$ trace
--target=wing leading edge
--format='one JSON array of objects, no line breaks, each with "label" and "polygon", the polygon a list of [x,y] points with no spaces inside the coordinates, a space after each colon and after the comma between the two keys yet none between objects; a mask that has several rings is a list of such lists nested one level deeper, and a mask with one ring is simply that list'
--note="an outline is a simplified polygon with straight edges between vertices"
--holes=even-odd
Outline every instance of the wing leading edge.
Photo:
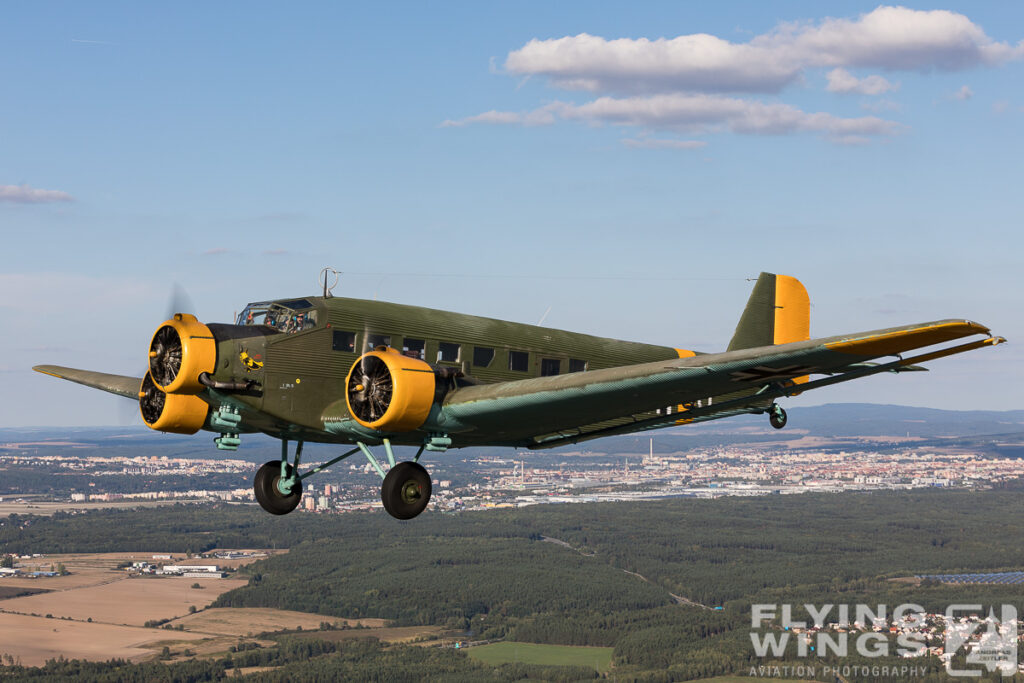
[{"label": "wing leading edge", "polygon": [[[884,372],[919,370],[918,363],[1005,342],[1002,337],[991,337],[987,327],[968,320],[944,320],[859,333],[558,376],[465,387],[452,392],[445,400],[443,413],[453,432],[493,436],[487,442],[534,447],[546,447],[619,433],[625,433],[766,410],[776,398]],[[903,359],[901,353],[982,334],[985,338]],[[792,380],[809,375],[828,375],[797,385]],[[879,363],[868,362],[886,356],[896,356],[895,360]]]},{"label": "wing leading edge", "polygon": [[94,388],[125,397],[132,398],[137,400],[142,380],[138,378],[78,369],[52,365],[40,365],[32,367],[34,371]]}]

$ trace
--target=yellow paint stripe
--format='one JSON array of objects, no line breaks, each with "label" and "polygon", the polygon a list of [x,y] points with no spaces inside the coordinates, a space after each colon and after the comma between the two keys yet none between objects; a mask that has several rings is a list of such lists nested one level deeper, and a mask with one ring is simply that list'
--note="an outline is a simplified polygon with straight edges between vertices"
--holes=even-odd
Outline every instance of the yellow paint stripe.
[{"label": "yellow paint stripe", "polygon": [[809,331],[809,297],[802,283],[794,277],[783,275],[776,275],[775,291],[774,344],[782,344],[808,340],[810,336]]},{"label": "yellow paint stripe", "polygon": [[[783,275],[776,275],[775,287],[774,344],[782,344],[810,340],[810,305],[808,293],[802,283],[794,277]],[[793,377],[792,382],[799,384],[809,381],[809,376]]]},{"label": "yellow paint stripe", "polygon": [[681,349],[674,349],[677,353],[679,358],[687,358],[696,356],[696,353],[691,350]]},{"label": "yellow paint stripe", "polygon": [[899,330],[862,339],[828,343],[825,348],[839,352],[873,357],[898,354],[909,350],[953,340],[974,334],[988,334],[988,328],[969,321],[958,321],[924,326],[907,330]]}]

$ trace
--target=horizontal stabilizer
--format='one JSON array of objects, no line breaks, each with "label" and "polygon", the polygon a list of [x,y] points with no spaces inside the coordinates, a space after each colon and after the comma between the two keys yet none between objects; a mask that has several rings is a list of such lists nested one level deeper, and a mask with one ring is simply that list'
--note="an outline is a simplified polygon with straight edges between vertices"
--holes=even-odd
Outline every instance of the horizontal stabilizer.
[{"label": "horizontal stabilizer", "polygon": [[51,365],[40,365],[32,367],[35,371],[129,398],[137,399],[142,382],[141,378],[117,375]]}]

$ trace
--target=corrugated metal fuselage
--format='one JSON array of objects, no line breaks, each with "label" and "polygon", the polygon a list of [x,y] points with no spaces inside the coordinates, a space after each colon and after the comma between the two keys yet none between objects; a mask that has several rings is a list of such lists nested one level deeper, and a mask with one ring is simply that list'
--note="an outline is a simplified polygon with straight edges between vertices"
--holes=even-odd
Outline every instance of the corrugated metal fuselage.
[{"label": "corrugated metal fuselage", "polygon": [[[353,422],[345,402],[344,384],[348,372],[361,353],[380,343],[401,350],[422,348],[422,358],[431,365],[460,369],[469,381],[485,383],[517,380],[584,369],[591,370],[676,358],[680,355],[674,348],[618,340],[512,322],[400,304],[335,297],[306,297],[317,326],[297,333],[270,332],[265,326],[233,327],[234,335],[219,342],[216,379],[226,381],[257,380],[263,390],[233,398],[248,407],[246,422],[269,434],[304,440],[346,442],[358,438],[372,443],[376,437]],[[416,432],[391,437],[397,443],[421,443],[425,434]],[[468,435],[459,445],[467,445],[476,439]]]}]

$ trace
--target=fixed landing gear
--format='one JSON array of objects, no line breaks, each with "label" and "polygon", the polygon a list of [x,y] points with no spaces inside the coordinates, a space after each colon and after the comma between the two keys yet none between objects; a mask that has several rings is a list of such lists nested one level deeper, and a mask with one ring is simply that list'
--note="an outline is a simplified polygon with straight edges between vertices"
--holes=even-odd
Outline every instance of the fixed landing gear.
[{"label": "fixed landing gear", "polygon": [[432,450],[443,450],[450,442],[438,445],[426,444],[421,448],[412,461],[397,463],[389,439],[382,439],[390,467],[386,472],[364,443],[357,443],[356,447],[338,457],[299,474],[298,470],[301,459],[302,441],[299,442],[293,461],[288,463],[288,440],[282,440],[282,456],[280,460],[269,461],[259,468],[254,480],[254,489],[256,500],[264,510],[275,515],[288,514],[298,506],[302,495],[302,481],[307,478],[352,455],[361,451],[382,480],[381,499],[385,508],[390,515],[401,520],[411,519],[423,512],[429,502],[432,490],[431,480],[428,471],[417,462],[423,451],[433,445]]},{"label": "fixed landing gear", "polygon": [[768,411],[770,424],[776,429],[781,429],[786,426],[788,418],[784,409],[777,404],[773,404]]},{"label": "fixed landing gear", "polygon": [[300,502],[302,491],[301,481],[293,475],[293,469],[290,465],[286,466],[285,475],[282,479],[282,463],[278,459],[266,463],[259,468],[255,477],[254,486],[255,497],[262,508],[273,515],[284,515],[294,510]]},{"label": "fixed landing gear", "polygon": [[401,462],[392,467],[383,480],[381,491],[382,502],[387,512],[396,519],[405,520],[416,517],[426,508],[432,491],[431,478],[424,467],[415,462]]}]

